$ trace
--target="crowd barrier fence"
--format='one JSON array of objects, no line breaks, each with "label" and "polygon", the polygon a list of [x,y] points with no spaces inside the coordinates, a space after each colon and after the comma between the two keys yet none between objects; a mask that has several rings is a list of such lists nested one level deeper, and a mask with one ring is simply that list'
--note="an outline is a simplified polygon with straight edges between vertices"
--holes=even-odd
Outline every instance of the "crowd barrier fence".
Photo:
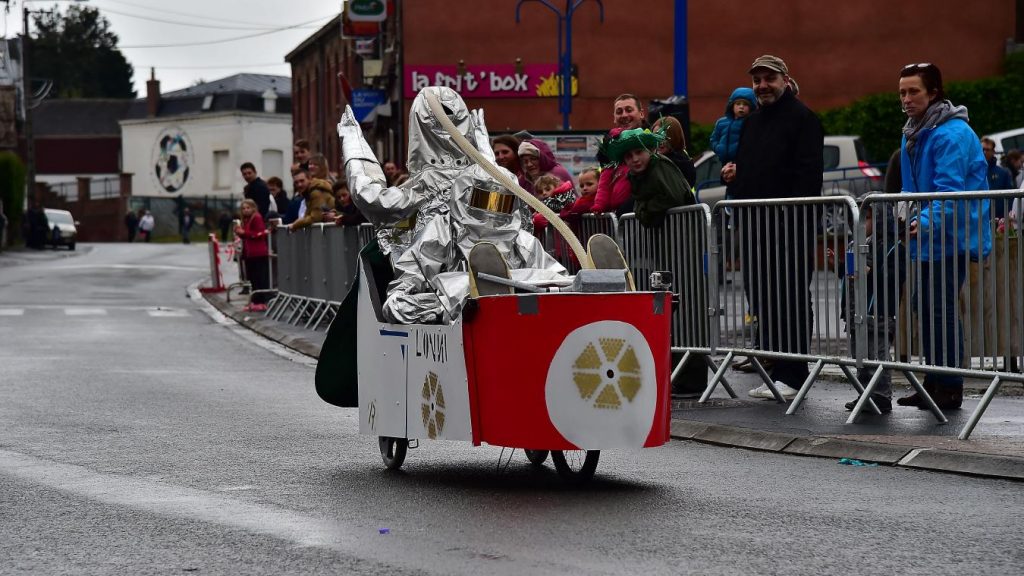
[{"label": "crowd barrier fence", "polygon": [[[887,371],[903,373],[939,422],[947,421],[916,375],[982,378],[991,382],[960,436],[967,439],[1003,382],[1023,382],[1021,345],[1024,340],[1024,269],[1021,255],[1022,190],[923,194],[869,194],[858,203],[849,195],[761,200],[721,200],[712,208],[702,204],[669,210],[661,228],[642,227],[633,215],[586,215],[570,223],[584,245],[594,233],[608,234],[620,244],[640,290],[649,289],[651,272],[669,272],[680,301],[672,323],[673,378],[690,362],[704,362],[713,372],[700,401],[706,402],[719,384],[733,397],[737,397],[725,375],[734,358],[746,356],[777,401],[784,402],[764,363],[791,361],[808,366],[806,378],[786,411],[794,414],[827,364],[837,366],[860,396],[846,423],[854,423],[864,408],[879,412],[870,397]],[[372,226],[349,227],[319,224],[292,233],[279,227],[273,235],[277,295],[266,312],[270,317],[315,329],[329,324],[354,280],[357,251],[375,236]],[[988,231],[994,239],[989,253],[950,259],[942,266],[910,254],[932,238],[938,250],[958,247],[956,229],[968,240]],[[549,228],[538,233],[546,249],[572,273],[580,268],[572,254]],[[875,263],[878,242],[904,256],[882,266]],[[946,215],[915,229],[905,223],[940,210]],[[977,208],[985,203],[1007,219],[998,221]],[[939,309],[952,323],[938,325],[931,319]],[[863,386],[856,373],[867,370],[871,379]],[[889,288],[903,279],[897,298]],[[953,295],[939,303],[939,294]]]}]

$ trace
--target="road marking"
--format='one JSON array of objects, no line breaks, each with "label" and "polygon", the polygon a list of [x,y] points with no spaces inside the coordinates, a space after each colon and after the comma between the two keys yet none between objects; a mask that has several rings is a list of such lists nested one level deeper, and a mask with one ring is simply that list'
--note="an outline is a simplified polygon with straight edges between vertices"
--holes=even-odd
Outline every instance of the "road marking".
[{"label": "road marking", "polygon": [[[228,494],[174,485],[158,481],[117,474],[97,472],[82,466],[60,463],[13,451],[0,449],[0,474],[112,506],[127,507],[163,516],[204,522],[264,535],[294,543],[299,546],[329,549],[357,559],[429,573],[423,566],[443,566],[445,574],[479,574],[478,558],[481,553],[500,554],[499,550],[479,549],[453,550],[445,543],[420,534],[406,533],[401,541],[401,549],[395,550],[395,536],[382,537],[377,525],[345,524],[338,520],[316,518],[269,504],[260,504]],[[490,566],[490,574],[513,574],[528,573],[557,573],[526,557],[502,556],[512,562]],[[221,489],[248,489],[246,485]],[[558,573],[564,573],[565,567],[559,567]]]},{"label": "road marking", "polygon": [[103,315],[107,315],[107,310],[102,308],[65,308],[64,311],[65,315],[70,316],[82,316]]},{"label": "road marking", "polygon": [[24,313],[24,309],[18,308],[0,308],[0,316],[23,316]]},{"label": "road marking", "polygon": [[75,265],[61,266],[61,270],[74,269],[114,269],[137,270],[164,270],[187,271],[207,271],[208,269],[204,267],[176,266],[177,265],[146,265],[124,264],[113,264],[109,265]]}]

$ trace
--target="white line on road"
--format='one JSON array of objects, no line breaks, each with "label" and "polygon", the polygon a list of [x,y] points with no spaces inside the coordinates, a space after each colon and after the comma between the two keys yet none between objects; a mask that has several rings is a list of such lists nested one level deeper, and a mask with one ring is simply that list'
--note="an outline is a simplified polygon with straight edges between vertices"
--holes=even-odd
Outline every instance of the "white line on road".
[{"label": "white line on road", "polygon": [[152,317],[189,317],[189,312],[184,309],[162,308],[157,308],[155,309],[148,309],[147,314]]},{"label": "white line on road", "polygon": [[0,316],[22,316],[24,313],[24,309],[18,308],[0,308]]},{"label": "white line on road", "polygon": [[102,308],[65,308],[64,311],[65,315],[70,316],[82,316],[105,315],[107,314],[107,310]]},{"label": "white line on road", "polygon": [[[447,574],[457,573],[472,574],[479,573],[478,555],[482,551],[452,550],[449,543],[434,541],[419,534],[395,535],[381,535],[375,526],[346,525],[339,521],[315,518],[268,504],[260,504],[220,493],[173,485],[157,481],[116,474],[96,472],[81,466],[56,462],[13,451],[0,449],[0,474],[113,506],[125,506],[160,515],[210,523],[270,536],[305,547],[318,547],[336,551],[347,556],[382,564],[429,572],[424,566],[433,566]],[[521,557],[504,565],[489,564],[491,574],[519,574],[525,565],[528,573],[555,573],[531,558]],[[560,574],[565,567],[558,567]]]}]

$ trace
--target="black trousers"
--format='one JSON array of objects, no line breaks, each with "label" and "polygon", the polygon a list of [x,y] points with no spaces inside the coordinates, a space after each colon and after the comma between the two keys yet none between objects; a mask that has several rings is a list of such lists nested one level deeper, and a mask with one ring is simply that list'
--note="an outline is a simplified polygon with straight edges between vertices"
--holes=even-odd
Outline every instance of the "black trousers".
[{"label": "black trousers", "polygon": [[265,304],[270,298],[269,293],[258,293],[259,290],[268,290],[270,286],[269,279],[269,257],[264,256],[260,257],[245,258],[245,266],[248,279],[252,286],[253,293],[251,301],[255,304]]},{"label": "black trousers", "polygon": [[[761,350],[787,353],[808,354],[813,319],[809,288],[814,266],[815,223],[810,210],[806,213],[777,206],[748,207],[740,219],[741,257],[746,292],[752,311],[758,318],[758,342]],[[770,374],[773,379],[798,389],[809,374],[806,361],[773,361]]]}]

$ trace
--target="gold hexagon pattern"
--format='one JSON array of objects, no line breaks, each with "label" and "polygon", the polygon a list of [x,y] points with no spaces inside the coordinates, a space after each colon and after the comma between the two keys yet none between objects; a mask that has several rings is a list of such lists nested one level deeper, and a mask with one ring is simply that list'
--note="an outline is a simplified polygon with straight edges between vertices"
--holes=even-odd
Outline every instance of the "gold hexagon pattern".
[{"label": "gold hexagon pattern", "polygon": [[582,398],[591,402],[595,408],[615,410],[621,408],[623,401],[632,402],[641,388],[641,367],[634,350],[624,339],[612,338],[598,338],[597,342],[588,343],[573,364],[573,380]]},{"label": "gold hexagon pattern", "polygon": [[428,372],[423,385],[421,395],[423,399],[421,410],[423,425],[427,432],[429,438],[434,439],[443,432],[445,421],[445,403],[442,386],[434,372]]}]

